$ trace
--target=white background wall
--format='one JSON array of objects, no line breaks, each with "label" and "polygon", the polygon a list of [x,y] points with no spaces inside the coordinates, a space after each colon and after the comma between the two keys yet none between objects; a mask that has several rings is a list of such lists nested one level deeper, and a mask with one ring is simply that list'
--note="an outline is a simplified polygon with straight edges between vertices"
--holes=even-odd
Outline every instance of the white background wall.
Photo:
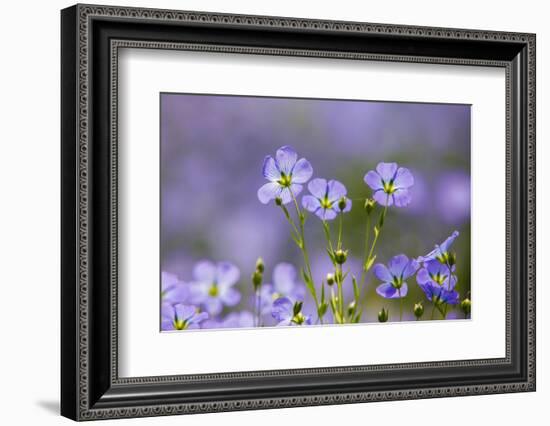
[{"label": "white background wall", "polygon": [[[45,1],[13,1],[2,4],[0,65],[0,326],[2,339],[0,345],[0,423],[7,425],[30,424],[45,425],[70,423],[58,415],[59,391],[59,134],[59,10],[72,2],[57,0]],[[550,113],[548,82],[550,78],[550,29],[543,1],[479,1],[463,0],[446,4],[440,1],[408,0],[380,2],[271,0],[262,2],[250,0],[159,0],[106,1],[102,4],[120,4],[136,6],[390,23],[532,32],[537,33],[538,185],[538,254],[539,272],[537,293],[538,305],[538,389],[535,393],[334,406],[149,419],[123,420],[101,424],[159,424],[214,425],[303,424],[330,425],[350,422],[373,425],[414,424],[422,422],[428,424],[463,425],[489,421],[494,425],[547,424],[547,405],[550,400],[549,336],[550,316],[545,309],[545,301],[550,294],[545,281],[544,269],[549,257],[549,229],[550,205],[547,188],[550,183],[550,169],[546,164],[550,157],[547,141],[550,129],[546,118]]]}]

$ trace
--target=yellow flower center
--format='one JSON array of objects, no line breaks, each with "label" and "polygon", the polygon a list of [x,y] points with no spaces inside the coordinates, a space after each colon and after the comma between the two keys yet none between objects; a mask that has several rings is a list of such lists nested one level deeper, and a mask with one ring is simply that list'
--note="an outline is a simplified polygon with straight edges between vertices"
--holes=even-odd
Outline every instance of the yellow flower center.
[{"label": "yellow flower center", "polygon": [[174,328],[177,330],[183,330],[187,328],[187,322],[176,318],[174,321]]},{"label": "yellow flower center", "polygon": [[392,194],[396,189],[393,183],[393,181],[388,181],[390,182],[384,182],[383,184],[383,188],[384,192],[388,194]]},{"label": "yellow flower center", "polygon": [[218,287],[214,284],[209,288],[208,295],[211,297],[216,297],[219,293]]},{"label": "yellow flower center", "polygon": [[281,175],[279,180],[278,181],[279,184],[284,187],[289,187],[291,184],[291,175],[286,175],[286,174],[281,172]]},{"label": "yellow flower center", "polygon": [[333,204],[328,198],[328,197],[325,196],[324,198],[320,200],[320,202],[321,206],[325,209],[331,209]]},{"label": "yellow flower center", "polygon": [[443,275],[439,273],[435,274],[430,274],[431,277],[433,281],[440,285],[443,285],[445,281],[446,277],[446,275]]}]

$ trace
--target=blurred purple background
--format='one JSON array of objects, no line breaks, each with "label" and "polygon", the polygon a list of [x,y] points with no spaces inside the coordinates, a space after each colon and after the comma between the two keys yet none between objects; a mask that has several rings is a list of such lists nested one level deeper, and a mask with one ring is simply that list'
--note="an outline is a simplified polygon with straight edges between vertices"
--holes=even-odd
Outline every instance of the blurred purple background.
[{"label": "blurred purple background", "polygon": [[[243,293],[241,308],[247,308],[252,291],[249,278],[260,255],[265,260],[268,282],[274,265],[280,262],[289,262],[301,268],[301,255],[289,236],[289,227],[280,210],[274,204],[262,205],[256,195],[258,188],[266,182],[261,173],[263,159],[284,145],[290,145],[313,165],[314,177],[334,178],[344,183],[354,204],[352,211],[344,218],[344,244],[352,251],[348,265],[356,275],[360,274],[360,259],[363,254],[364,220],[363,201],[371,192],[363,181],[364,174],[382,161],[395,162],[410,169],[415,179],[412,204],[405,208],[390,208],[378,248],[378,261],[386,263],[391,256],[401,253],[414,257],[427,253],[455,230],[461,231],[453,249],[457,252],[458,290],[462,298],[470,290],[470,105],[459,105],[328,100],[174,94],[162,93],[161,98],[161,269],[177,275],[183,281],[190,280],[194,262],[206,258],[214,261],[229,260],[241,269],[241,280],[237,287]],[[331,269],[325,252],[321,222],[312,215],[305,224],[315,280],[319,282]],[[369,275],[367,316],[362,321],[375,321],[378,310],[385,305],[395,312],[398,302],[383,300],[373,291],[379,283]],[[414,279],[409,284],[408,304],[412,304],[425,298]]]}]

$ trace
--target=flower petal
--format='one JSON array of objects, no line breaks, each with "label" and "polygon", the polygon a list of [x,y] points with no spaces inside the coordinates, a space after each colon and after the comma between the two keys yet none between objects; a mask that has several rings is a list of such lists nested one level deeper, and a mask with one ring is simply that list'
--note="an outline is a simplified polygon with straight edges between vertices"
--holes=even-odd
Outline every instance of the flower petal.
[{"label": "flower petal", "polygon": [[241,296],[240,292],[239,291],[235,289],[230,287],[230,288],[225,289],[225,291],[220,291],[220,298],[223,303],[227,306],[234,306],[240,302]]},{"label": "flower petal", "polygon": [[407,265],[404,269],[402,273],[402,279],[406,279],[411,276],[415,274],[419,267],[419,265],[417,261],[413,259],[410,259]]},{"label": "flower petal", "polygon": [[382,297],[391,299],[394,298],[398,298],[399,296],[396,288],[395,288],[389,283],[383,283],[376,288],[376,292]]},{"label": "flower petal", "polygon": [[336,180],[330,180],[327,185],[327,195],[328,199],[332,202],[334,202],[345,196],[347,193],[346,187],[340,182]]},{"label": "flower petal", "polygon": [[233,264],[230,262],[225,261],[217,263],[217,275],[216,277],[218,286],[221,288],[225,288],[233,286],[239,279],[240,275],[239,269]]},{"label": "flower petal", "polygon": [[286,263],[280,263],[275,266],[273,273],[273,283],[275,291],[280,294],[287,296],[291,293],[295,285],[297,275],[296,270],[292,264]]},{"label": "flower petal", "polygon": [[223,308],[223,306],[222,302],[220,298],[214,297],[208,297],[204,300],[203,304],[205,311],[212,315],[213,316],[220,314]]},{"label": "flower petal", "polygon": [[416,276],[417,281],[419,285],[423,285],[432,281],[427,269],[425,268],[421,268],[418,272]]},{"label": "flower petal", "polygon": [[271,200],[275,199],[279,195],[281,191],[281,187],[278,183],[274,182],[270,182],[263,185],[258,191],[257,195],[260,202],[264,204],[268,204]]},{"label": "flower petal", "polygon": [[193,269],[193,276],[196,281],[211,283],[215,282],[217,270],[216,265],[212,262],[208,260],[202,260],[195,265]]},{"label": "flower petal", "polygon": [[446,303],[448,304],[455,305],[459,303],[460,301],[459,293],[453,290],[451,291],[444,291],[441,295],[442,300]]},{"label": "flower petal", "polygon": [[378,263],[373,268],[373,272],[376,277],[380,280],[387,283],[391,282],[393,279],[393,277],[390,272],[384,264]]},{"label": "flower petal", "polygon": [[205,320],[206,320],[210,317],[209,316],[207,312],[199,312],[201,313],[197,313],[192,317],[190,318],[189,323],[192,324],[198,324]]},{"label": "flower petal", "polygon": [[162,301],[174,304],[185,302],[190,296],[190,291],[189,284],[181,282],[179,282],[167,290],[162,292]]},{"label": "flower petal", "polygon": [[394,204],[398,207],[405,207],[410,204],[411,200],[412,202],[412,197],[410,192],[408,189],[398,188],[392,194]]},{"label": "flower petal", "polygon": [[388,182],[393,179],[394,179],[398,167],[397,163],[386,163],[382,162],[377,165],[376,170],[384,182]]},{"label": "flower petal", "polygon": [[296,162],[292,171],[292,182],[299,183],[305,183],[312,177],[313,171],[311,164],[304,157]]},{"label": "flower petal", "polygon": [[326,221],[335,219],[337,216],[337,212],[332,209],[329,209],[319,208],[315,213],[319,218]]},{"label": "flower petal", "polygon": [[281,297],[283,298],[279,298],[273,302],[272,311],[272,315],[276,320],[281,322],[286,321],[290,321],[293,316],[293,304],[290,299],[286,297]]},{"label": "flower petal", "polygon": [[452,234],[452,235],[447,238],[439,247],[442,252],[448,252],[450,247],[454,241],[459,235],[459,232],[455,230]]},{"label": "flower petal", "polygon": [[178,320],[182,321],[186,321],[196,313],[196,308],[195,306],[180,304],[175,304],[174,307],[175,314]]},{"label": "flower petal", "polygon": [[409,261],[408,257],[402,254],[395,256],[388,262],[388,269],[392,276],[398,277],[402,277],[403,272],[408,265]]},{"label": "flower petal", "polygon": [[167,291],[177,284],[179,281],[176,275],[168,272],[162,271],[161,276],[161,291],[163,292]]},{"label": "flower petal", "polygon": [[174,306],[168,303],[162,303],[161,308],[161,317],[162,321],[164,321],[173,322],[173,321],[175,317],[175,311]]},{"label": "flower petal", "polygon": [[408,188],[414,184],[414,178],[412,174],[409,169],[403,167],[399,167],[395,175],[394,182],[393,181],[395,188]]},{"label": "flower petal", "polygon": [[280,171],[285,173],[286,175],[290,175],[297,161],[297,153],[292,147],[288,146],[283,146],[277,150],[276,155],[276,159],[277,165]]},{"label": "flower petal", "polygon": [[402,298],[406,296],[408,292],[408,286],[406,282],[403,282],[400,289],[398,291],[398,298],[400,294],[401,299]]},{"label": "flower petal", "polygon": [[374,190],[384,189],[383,188],[383,182],[381,177],[377,172],[373,171],[369,171],[364,177],[364,180],[366,184]]},{"label": "flower petal", "polygon": [[385,192],[381,190],[378,190],[374,192],[373,197],[375,201],[379,204],[383,206],[391,206],[393,203],[393,197],[389,196]]},{"label": "flower petal", "polygon": [[[346,203],[344,209],[342,211],[343,213],[348,212],[351,210],[352,206],[352,201],[350,199],[346,198]],[[339,208],[338,209],[339,211]]]},{"label": "flower petal", "polygon": [[316,212],[321,206],[319,199],[311,195],[304,195],[302,199],[302,204],[303,208],[311,212]]},{"label": "flower petal", "polygon": [[302,190],[303,186],[299,184],[291,184],[290,188],[283,188],[278,196],[282,198],[281,199],[283,204],[287,204],[290,202],[299,195]]},{"label": "flower petal", "polygon": [[266,156],[263,163],[262,169],[262,173],[265,178],[273,182],[275,182],[280,179],[280,175],[281,175],[274,158],[270,156]]},{"label": "flower petal", "polygon": [[312,195],[319,199],[320,199],[324,198],[327,192],[327,181],[324,179],[320,178],[316,178],[312,180],[311,180],[308,185],[308,189]]}]

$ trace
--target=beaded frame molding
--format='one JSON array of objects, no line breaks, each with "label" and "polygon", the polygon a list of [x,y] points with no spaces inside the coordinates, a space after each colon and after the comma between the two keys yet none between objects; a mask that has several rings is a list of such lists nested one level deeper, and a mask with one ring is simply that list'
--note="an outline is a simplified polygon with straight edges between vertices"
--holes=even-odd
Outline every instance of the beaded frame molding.
[{"label": "beaded frame molding", "polygon": [[[61,414],[75,420],[85,420],[241,410],[528,391],[535,391],[535,39],[533,34],[240,15],[88,5],[76,5],[61,11],[62,41],[62,261],[61,306],[62,311]],[[118,194],[117,175],[118,53],[120,48],[182,50],[282,56],[302,56],[349,60],[408,62],[505,68],[506,78],[506,353],[505,358],[382,365],[354,366],[173,376],[120,378],[118,374],[117,277]]]}]

